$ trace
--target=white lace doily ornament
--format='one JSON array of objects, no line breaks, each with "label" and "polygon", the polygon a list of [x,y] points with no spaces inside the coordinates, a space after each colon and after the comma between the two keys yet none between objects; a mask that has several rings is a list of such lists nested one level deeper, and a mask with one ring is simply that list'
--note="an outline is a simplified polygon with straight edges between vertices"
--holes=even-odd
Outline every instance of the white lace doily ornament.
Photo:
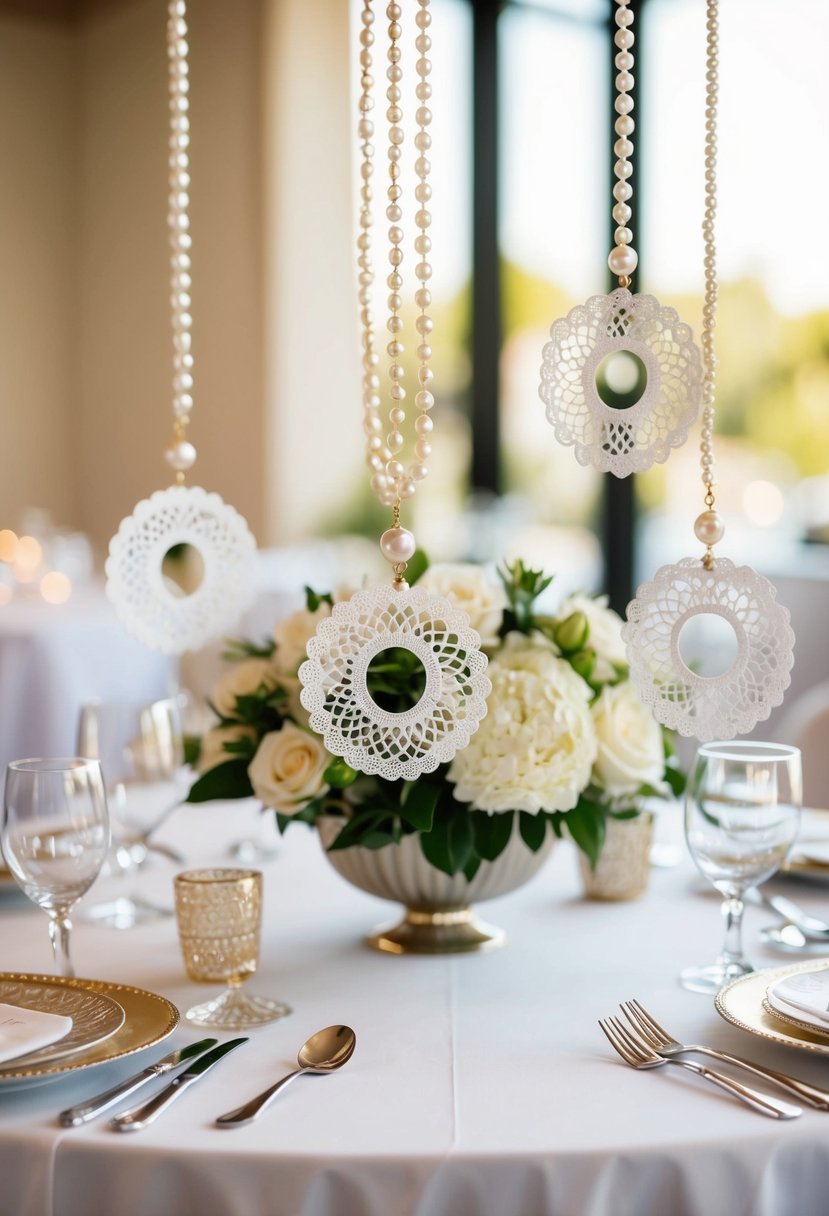
[{"label": "white lace doily ornament", "polygon": [[[233,627],[254,596],[256,544],[243,517],[216,494],[197,487],[171,486],[138,503],[132,515],[122,520],[117,534],[111,541],[106,565],[107,591],[126,629],[150,648],[174,654],[199,648],[214,637]],[[203,573],[198,587],[188,596],[171,587],[162,574],[162,562],[170,549],[179,545],[190,545],[202,559]]]},{"label": "white lace doily ornament", "polygon": [[[681,322],[675,309],[662,306],[654,296],[633,294],[621,287],[607,296],[594,296],[551,326],[551,339],[544,348],[539,393],[559,443],[574,447],[578,462],[623,477],[665,461],[673,448],[685,442],[698,413],[701,395],[701,359],[688,325]],[[647,380],[641,397],[626,410],[606,405],[597,391],[596,376],[602,360],[615,352],[629,352],[643,362]]]},{"label": "white lace doily ornament", "polygon": [[[713,569],[706,569],[701,559],[686,558],[677,564],[662,567],[651,582],[641,585],[627,611],[627,621],[622,630],[630,664],[630,677],[636,684],[641,698],[659,722],[685,736],[694,736],[703,742],[747,733],[779,704],[790,683],[794,640],[788,609],[777,603],[775,586],[748,566],[737,567],[728,559],[718,558]],[[717,615],[729,623],[736,638],[736,657],[728,670],[717,676],[704,676],[689,669],[680,651],[680,634],[693,616]]]},{"label": "white lace doily ornament", "polygon": [[[173,350],[173,441],[164,454],[175,474],[177,484],[140,502],[112,539],[106,565],[107,593],[126,629],[151,648],[175,655],[201,646],[234,626],[255,592],[255,543],[243,517],[214,493],[183,485],[186,471],[195,464],[196,450],[186,437],[193,404],[193,377],[189,213],[189,71],[185,0],[169,0],[167,30],[170,106],[168,231],[171,250],[171,287]],[[170,549],[185,544],[197,551],[203,567],[202,581],[190,595],[172,589],[163,576],[162,564]]]},{"label": "white lace doily ornament", "polygon": [[[660,569],[651,583],[641,585],[627,610],[627,624],[623,627],[631,678],[658,721],[685,736],[695,735],[702,742],[747,733],[780,703],[790,682],[794,640],[788,611],[777,602],[774,585],[747,566],[736,567],[729,559],[714,557],[713,548],[724,536],[724,522],[716,510],[713,444],[716,359],[714,345],[718,291],[715,242],[718,69],[718,0],[706,0],[707,28],[705,136],[704,281],[705,285],[701,342],[703,353],[702,403],[703,411],[700,456],[705,508],[693,524],[696,537],[706,548],[701,559],[688,558]],[[680,651],[681,632],[694,617],[719,616],[732,627],[736,643],[736,656],[728,670],[710,677],[691,670]]]},{"label": "white lace doily ornament", "polygon": [[[639,260],[632,243],[631,219],[633,131],[633,13],[629,0],[616,0],[614,42],[616,47],[615,156],[612,216],[615,223],[614,246],[608,257],[609,270],[618,277],[619,289],[605,296],[594,296],[551,325],[551,340],[544,347],[539,394],[546,407],[546,415],[560,443],[574,447],[578,462],[622,478],[667,460],[671,450],[685,442],[698,413],[701,397],[701,358],[688,326],[680,321],[675,309],[664,307],[652,296],[630,294],[631,279]],[[597,388],[597,376],[604,358],[626,351],[643,365],[647,380],[639,398],[627,408],[615,408],[603,400]]]},{"label": "white lace doily ornament", "polygon": [[[468,617],[444,598],[416,587],[399,590],[391,586],[380,586],[356,593],[349,601],[336,604],[308,644],[309,659],[299,668],[302,705],[309,711],[311,728],[323,736],[326,748],[359,771],[387,778],[412,780],[450,760],[458,749],[464,747],[486,712],[486,701],[491,689],[478,634],[470,627]],[[406,648],[422,662],[426,686],[418,703],[405,712],[395,713],[382,709],[370,696],[367,681],[368,666],[377,654],[394,647]]]}]

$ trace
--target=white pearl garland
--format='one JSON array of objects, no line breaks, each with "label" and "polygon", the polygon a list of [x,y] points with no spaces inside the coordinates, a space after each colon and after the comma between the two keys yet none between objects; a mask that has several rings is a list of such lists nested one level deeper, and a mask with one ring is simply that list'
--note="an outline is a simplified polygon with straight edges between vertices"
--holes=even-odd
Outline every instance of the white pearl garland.
[{"label": "white pearl garland", "polygon": [[[371,212],[374,147],[371,141],[375,127],[367,116],[374,104],[371,47],[374,42],[372,0],[364,0],[361,16],[360,53],[361,81],[358,133],[361,144],[361,198],[358,245],[360,319],[362,323],[364,428],[367,442],[366,461],[371,473],[371,488],[381,504],[395,509],[395,532],[400,504],[415,494],[418,482],[426,478],[432,447],[427,437],[433,428],[429,412],[433,407],[430,335],[432,331],[430,279],[433,271],[428,258],[432,243],[428,233],[433,218],[426,206],[431,198],[429,150],[432,113],[426,104],[433,92],[428,77],[433,69],[427,54],[431,48],[429,0],[418,0],[415,68],[418,76],[415,145],[416,200],[414,248],[419,257],[414,269],[417,286],[414,299],[419,312],[415,325],[419,338],[416,353],[419,362],[416,406],[414,458],[407,466],[401,458],[405,442],[402,427],[406,419],[402,336],[403,239],[400,175],[404,134],[402,127],[400,46],[402,5],[388,2],[385,12],[388,22],[387,77],[388,167],[387,212],[389,250],[387,344],[390,407],[386,437],[380,412],[379,358],[370,306],[374,275],[370,254],[373,219]],[[397,566],[405,563],[399,548],[381,542],[382,552]]]},{"label": "white pearl garland", "polygon": [[614,174],[617,180],[613,190],[615,204],[612,209],[612,216],[617,225],[615,232],[615,245],[608,258],[608,265],[612,273],[618,276],[623,287],[628,285],[624,280],[629,279],[638,265],[638,254],[631,244],[633,234],[627,225],[632,213],[629,201],[633,190],[628,180],[633,171],[630,161],[633,151],[631,136],[636,126],[631,115],[634,106],[633,99],[628,95],[634,85],[633,67],[634,57],[631,51],[634,41],[633,25],[634,15],[629,6],[630,0],[616,0],[615,22],[618,28],[614,40],[618,50],[615,59],[615,65],[618,71],[615,81],[617,92],[615,107],[617,117],[614,130],[619,137],[613,146],[617,159],[614,166]]},{"label": "white pearl garland", "polygon": [[169,198],[168,227],[171,250],[171,318],[173,342],[173,384],[174,442],[165,452],[166,461],[176,470],[178,483],[184,480],[184,471],[192,466],[196,458],[196,448],[184,438],[193,404],[193,374],[191,296],[191,245],[189,210],[189,144],[189,77],[186,8],[185,0],[170,0],[168,7],[167,40],[169,66],[170,120],[169,155]]},{"label": "white pearl garland", "polygon": [[702,393],[703,412],[700,445],[701,477],[706,490],[705,501],[707,510],[700,515],[695,524],[695,536],[706,545],[705,563],[710,568],[713,564],[712,546],[722,539],[725,528],[720,516],[713,510],[715,485],[713,443],[716,370],[715,335],[718,294],[715,230],[717,203],[716,171],[717,160],[718,56],[719,27],[718,22],[718,0],[707,0],[705,144],[705,204],[702,228],[704,243],[704,295],[701,340],[704,367]]}]

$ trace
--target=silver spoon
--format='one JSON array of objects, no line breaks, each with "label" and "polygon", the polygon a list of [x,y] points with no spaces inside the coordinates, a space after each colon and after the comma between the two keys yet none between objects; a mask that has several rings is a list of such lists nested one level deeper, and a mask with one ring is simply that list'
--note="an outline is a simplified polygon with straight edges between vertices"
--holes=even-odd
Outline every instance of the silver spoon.
[{"label": "silver spoon", "polygon": [[785,922],[778,926],[767,926],[759,930],[759,937],[767,945],[792,953],[810,953],[823,956],[829,955],[829,943],[826,938],[807,937],[795,923]]},{"label": "silver spoon", "polygon": [[304,1073],[324,1074],[335,1071],[341,1067],[352,1057],[356,1044],[356,1034],[350,1027],[333,1025],[318,1031],[307,1040],[300,1049],[297,1057],[298,1069],[288,1074],[274,1085],[242,1106],[217,1118],[216,1125],[222,1127],[238,1126],[252,1121],[267,1107],[280,1091],[296,1077]]},{"label": "silver spoon", "polygon": [[744,900],[767,907],[782,917],[785,921],[799,929],[803,936],[807,939],[829,943],[829,924],[807,914],[796,904],[784,897],[776,895],[768,896],[758,888],[751,888],[745,892]]}]

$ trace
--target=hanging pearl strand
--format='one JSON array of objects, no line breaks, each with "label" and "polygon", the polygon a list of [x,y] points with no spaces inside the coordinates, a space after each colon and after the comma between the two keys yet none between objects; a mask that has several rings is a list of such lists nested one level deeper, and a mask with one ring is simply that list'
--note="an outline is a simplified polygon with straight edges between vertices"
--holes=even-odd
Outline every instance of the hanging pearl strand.
[{"label": "hanging pearl strand", "polygon": [[378,361],[370,302],[374,273],[370,257],[372,218],[370,210],[374,125],[366,116],[372,107],[371,47],[374,42],[372,0],[364,0],[361,16],[361,94],[358,132],[361,143],[361,193],[359,251],[358,257],[363,351],[363,401],[368,465],[371,471],[371,486],[381,504],[392,508],[393,524],[381,537],[381,550],[394,569],[396,585],[402,587],[407,561],[414,555],[416,544],[413,534],[400,525],[401,502],[414,496],[418,482],[427,478],[433,425],[430,415],[433,405],[430,334],[432,330],[430,281],[433,269],[426,258],[432,246],[428,231],[433,219],[426,205],[431,198],[429,150],[432,115],[426,104],[432,92],[428,78],[433,67],[426,53],[431,49],[429,0],[418,0],[416,49],[417,99],[415,146],[417,153],[415,198],[417,202],[415,250],[420,260],[415,264],[418,347],[418,390],[413,401],[416,405],[414,460],[406,467],[401,458],[405,440],[401,428],[406,419],[402,330],[403,249],[401,167],[404,133],[402,128],[401,5],[393,1],[386,6],[389,45],[387,51],[388,188],[386,213],[389,248],[387,343],[390,406],[388,434],[383,442],[377,369]]},{"label": "hanging pearl strand", "polygon": [[377,369],[379,364],[371,306],[374,270],[371,254],[372,203],[373,195],[371,181],[374,171],[373,121],[368,117],[374,106],[371,48],[375,40],[372,28],[375,18],[371,0],[364,0],[361,21],[360,44],[361,91],[359,102],[358,136],[361,149],[361,175],[358,248],[358,271],[360,314],[362,330],[362,396],[364,411],[363,425],[366,436],[366,461],[371,473],[371,489],[380,497],[388,487],[384,468],[391,456],[382,439],[383,424],[380,412],[380,381]]},{"label": "hanging pearl strand", "polygon": [[614,39],[618,51],[614,60],[618,73],[615,79],[617,94],[615,105],[617,116],[614,129],[618,137],[614,145],[614,152],[617,158],[614,167],[614,174],[617,180],[613,188],[615,203],[612,209],[612,217],[617,225],[614,236],[615,244],[608,258],[608,265],[612,273],[618,276],[620,285],[625,288],[630,286],[630,278],[638,263],[638,254],[631,244],[633,233],[628,225],[632,212],[629,203],[633,191],[629,179],[633,171],[630,161],[633,151],[632,136],[635,126],[632,114],[634,103],[629,94],[634,85],[633,67],[634,57],[631,51],[634,41],[633,25],[634,15],[629,6],[630,0],[616,0],[615,22],[617,27]]},{"label": "hanging pearl strand", "polygon": [[695,535],[707,548],[702,560],[706,569],[714,569],[713,547],[724,535],[724,522],[715,508],[713,439],[716,368],[715,335],[718,292],[715,233],[717,201],[716,180],[717,157],[718,57],[719,32],[718,19],[718,0],[707,0],[706,93],[705,126],[705,204],[702,228],[704,243],[704,296],[701,341],[704,368],[702,390],[701,473],[704,486],[706,510],[697,517],[694,526]]},{"label": "hanging pearl strand", "polygon": [[185,0],[170,0],[168,8],[167,42],[169,63],[170,123],[169,156],[169,203],[168,222],[171,250],[171,312],[174,355],[173,360],[173,443],[165,450],[165,460],[176,471],[176,483],[183,484],[186,469],[191,468],[196,459],[196,449],[186,438],[186,430],[193,405],[193,364],[191,333],[191,237],[189,231],[189,78],[186,9]]}]

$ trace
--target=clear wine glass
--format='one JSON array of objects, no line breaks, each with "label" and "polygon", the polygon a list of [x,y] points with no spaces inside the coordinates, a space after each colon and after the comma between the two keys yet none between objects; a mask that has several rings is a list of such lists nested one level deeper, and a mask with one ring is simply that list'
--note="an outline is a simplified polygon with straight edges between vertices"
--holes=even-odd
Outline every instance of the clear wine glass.
[{"label": "clear wine glass", "polygon": [[[177,865],[184,864],[181,855],[151,839],[153,833],[186,796],[187,784],[179,706],[175,697],[149,702],[93,702],[82,706],[78,726],[77,746],[80,754],[100,760],[107,792],[114,839],[111,868],[117,874],[133,873],[145,863],[149,852],[161,853]],[[87,916],[121,929],[173,913],[135,893],[86,909]]]},{"label": "clear wine glass", "polygon": [[698,868],[723,896],[722,912],[726,927],[723,950],[712,965],[686,968],[679,977],[682,986],[693,991],[716,993],[724,984],[754,969],[743,955],[741,928],[744,891],[770,877],[782,863],[797,835],[802,794],[801,755],[797,748],[782,744],[747,741],[734,741],[702,745],[698,751],[686,794],[686,837],[690,853]]},{"label": "clear wine glass", "polygon": [[6,863],[25,894],[48,914],[50,935],[57,969],[63,976],[74,976],[69,949],[71,926],[69,911],[94,882],[109,850],[110,832],[106,795],[100,764],[93,760],[73,758],[69,759],[27,759],[9,763],[6,774],[3,825],[0,838]]}]

